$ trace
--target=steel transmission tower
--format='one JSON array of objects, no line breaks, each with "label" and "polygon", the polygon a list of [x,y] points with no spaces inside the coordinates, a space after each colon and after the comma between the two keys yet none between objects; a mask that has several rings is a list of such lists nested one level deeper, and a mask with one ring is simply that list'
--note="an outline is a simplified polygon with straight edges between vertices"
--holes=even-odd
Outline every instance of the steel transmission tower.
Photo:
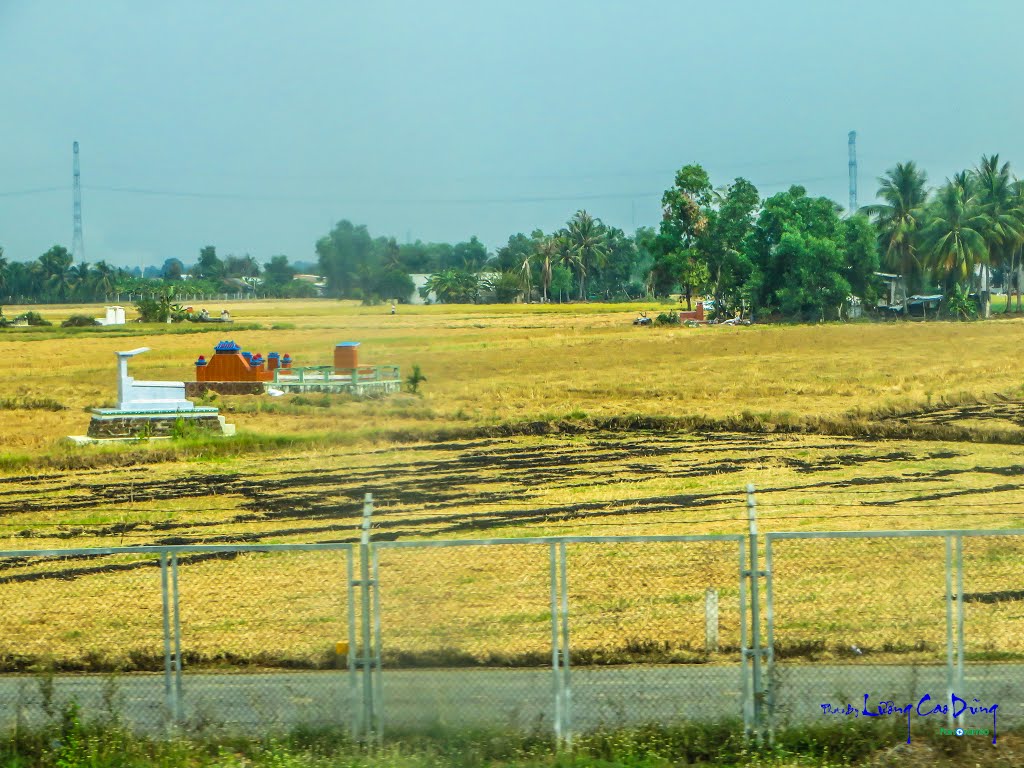
[{"label": "steel transmission tower", "polygon": [[857,170],[856,147],[856,131],[850,131],[848,135],[849,159],[849,215],[855,214],[857,210]]},{"label": "steel transmission tower", "polygon": [[84,245],[82,229],[80,173],[79,162],[79,146],[77,140],[73,144],[73,229],[72,256],[75,262],[81,263],[84,259]]}]

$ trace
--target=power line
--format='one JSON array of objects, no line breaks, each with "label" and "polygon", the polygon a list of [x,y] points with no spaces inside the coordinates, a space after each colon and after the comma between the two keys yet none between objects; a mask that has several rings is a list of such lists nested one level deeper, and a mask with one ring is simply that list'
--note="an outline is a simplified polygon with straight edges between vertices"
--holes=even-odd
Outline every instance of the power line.
[{"label": "power line", "polygon": [[68,188],[65,184],[64,186],[57,186],[34,188],[12,191],[0,192],[0,197],[9,197],[28,196],[38,194],[54,192],[66,192]]},{"label": "power line", "polygon": [[[608,200],[660,199],[663,193],[659,191],[611,192],[584,192],[573,194],[492,196],[488,197],[457,197],[447,198],[425,197],[392,198],[384,197],[335,198],[325,195],[258,195],[235,192],[181,190],[127,186],[101,185],[81,185],[85,189],[95,192],[147,196],[189,198],[211,200],[228,200],[262,202],[291,202],[328,203],[352,205],[495,205]],[[841,175],[832,174],[823,176],[773,181],[752,182],[761,188],[804,184],[841,179]],[[0,197],[13,197],[64,191],[67,187],[55,186],[0,192]],[[579,175],[578,179],[584,179],[589,177]]]}]

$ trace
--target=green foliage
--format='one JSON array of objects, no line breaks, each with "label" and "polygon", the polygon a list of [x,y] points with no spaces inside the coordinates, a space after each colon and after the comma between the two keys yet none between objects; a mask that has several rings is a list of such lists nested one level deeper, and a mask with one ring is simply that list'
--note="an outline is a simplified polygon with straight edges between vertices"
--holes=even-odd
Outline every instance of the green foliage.
[{"label": "green foliage", "polygon": [[882,203],[867,206],[860,211],[873,218],[885,267],[904,276],[913,292],[923,284],[925,273],[924,248],[921,236],[925,213],[927,174],[918,169],[913,161],[904,163],[898,163],[878,179],[880,186],[876,194]]},{"label": "green foliage", "polygon": [[877,252],[870,232],[861,216],[845,221],[839,218],[836,204],[824,197],[810,198],[802,187],[795,186],[766,200],[755,224],[744,240],[743,248],[753,265],[746,288],[754,307],[760,310],[777,310],[792,318],[807,320],[826,320],[840,318],[844,303],[855,285],[868,296],[873,289],[873,273],[877,267]]},{"label": "green foliage", "polygon": [[[649,724],[628,728],[606,728],[576,735],[571,748],[557,745],[552,737],[543,733],[525,733],[499,728],[458,730],[440,727],[427,731],[391,730],[385,744],[370,751],[355,744],[343,730],[302,728],[269,736],[198,736],[173,738],[135,735],[116,722],[86,718],[73,704],[60,711],[54,722],[36,729],[20,729],[0,740],[0,765],[42,768],[151,768],[166,766],[280,768],[311,768],[331,765],[373,768],[420,768],[443,765],[452,768],[482,768],[489,766],[548,768],[571,765],[580,768],[612,768],[619,766],[717,765],[722,766],[770,766],[813,765],[823,768],[854,764],[875,764],[874,756],[891,757],[892,745],[906,740],[898,718],[877,718],[883,722],[848,721],[777,729],[772,746],[746,737],[738,721],[690,722],[672,726]],[[914,739],[942,746],[943,742],[931,729],[914,734]]]},{"label": "green foliage", "polygon": [[215,246],[210,245],[203,247],[200,251],[200,255],[196,265],[192,270],[192,275],[196,277],[216,280],[222,278],[225,274],[225,269],[224,264],[216,254],[216,250]]},{"label": "green foliage", "polygon": [[165,323],[169,320],[175,322],[181,322],[186,319],[187,315],[185,308],[176,302],[177,291],[172,285],[164,288],[153,298],[142,298],[135,305],[142,322]]},{"label": "green foliage", "polygon": [[13,322],[15,324],[26,324],[30,326],[52,326],[51,322],[46,320],[38,313],[34,311],[29,311],[20,315],[16,316]]},{"label": "green foliage", "polygon": [[182,440],[194,439],[204,434],[204,430],[198,428],[193,419],[183,418],[176,418],[171,428],[170,435],[173,439]]},{"label": "green foliage", "polygon": [[276,293],[282,298],[314,298],[319,295],[319,291],[315,285],[309,282],[302,280],[294,280],[282,286]]},{"label": "green foliage", "polygon": [[573,266],[577,271],[580,300],[587,299],[586,282],[588,273],[599,270],[606,265],[608,253],[606,238],[606,228],[600,220],[593,217],[586,210],[578,210],[560,235],[562,250],[561,261],[565,267]]},{"label": "green foliage", "polygon": [[970,175],[965,172],[954,176],[939,192],[937,199],[930,204],[927,211],[928,223],[923,233],[930,265],[946,278],[947,285],[964,282],[973,276],[976,267],[987,262],[989,253],[985,235],[992,228],[992,223],[979,204],[973,180]]},{"label": "green foliage", "polygon": [[100,325],[95,319],[85,315],[77,314],[71,316],[61,323],[61,327],[88,327]]},{"label": "green foliage", "polygon": [[876,230],[864,215],[854,215],[845,220],[845,252],[846,270],[844,275],[850,285],[852,294],[863,299],[870,304],[874,304],[879,294],[878,278],[874,275],[880,267]]},{"label": "green foliage", "polygon": [[655,319],[654,324],[659,326],[664,325],[679,325],[680,321],[678,313],[674,310],[671,310],[667,313],[660,313]]},{"label": "green foliage", "polygon": [[404,302],[408,300],[415,290],[415,285],[411,277],[403,270],[395,266],[390,266],[382,269],[375,274],[372,285],[374,294],[384,299],[392,299]]},{"label": "green foliage", "polygon": [[512,303],[522,294],[521,275],[513,271],[501,272],[496,279],[491,283],[494,299],[498,303]]},{"label": "green foliage", "polygon": [[707,268],[706,285],[715,302],[715,313],[718,317],[733,316],[743,307],[744,287],[753,272],[753,265],[750,259],[742,250],[743,243],[752,228],[754,214],[760,202],[757,189],[748,181],[738,177],[734,182],[723,190],[716,191],[712,197],[712,204],[704,210],[708,224],[697,241]]},{"label": "green foliage", "polygon": [[421,383],[426,381],[427,379],[422,373],[419,365],[413,365],[411,374],[406,379],[406,385],[409,392],[415,394],[419,394],[419,387]]},{"label": "green foliage", "polygon": [[958,320],[973,320],[978,318],[978,308],[976,303],[969,295],[968,291],[962,286],[958,284],[954,286],[952,290],[945,298],[945,310],[947,315]]},{"label": "green foliage", "polygon": [[474,273],[460,269],[450,268],[438,273],[432,274],[420,292],[422,297],[426,298],[429,293],[433,292],[440,303],[474,303],[478,298],[481,286],[479,277]]},{"label": "green foliage", "polygon": [[427,272],[442,273],[450,270],[471,274],[479,272],[487,262],[489,255],[485,246],[475,237],[455,245],[418,243],[400,247],[394,238],[380,237],[372,239],[366,227],[343,220],[326,236],[316,243],[320,273],[326,277],[328,294],[338,298],[361,299],[391,299],[406,300],[414,289],[409,272]]},{"label": "green foliage", "polygon": [[549,293],[549,297],[557,296],[560,304],[564,295],[567,299],[573,287],[571,271],[563,266],[556,265],[552,265],[551,272],[551,279],[548,289]]}]

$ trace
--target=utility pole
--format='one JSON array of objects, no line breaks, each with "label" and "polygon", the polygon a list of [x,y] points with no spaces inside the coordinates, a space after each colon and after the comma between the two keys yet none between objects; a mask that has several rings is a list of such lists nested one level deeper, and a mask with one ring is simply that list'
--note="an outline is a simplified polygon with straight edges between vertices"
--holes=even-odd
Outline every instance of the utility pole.
[{"label": "utility pole", "polygon": [[72,256],[74,261],[80,263],[84,260],[84,245],[82,229],[81,198],[79,155],[79,145],[76,140],[73,144],[73,225]]},{"label": "utility pole", "polygon": [[850,131],[848,135],[849,165],[849,215],[852,216],[857,212],[857,170],[856,147],[856,131]]}]

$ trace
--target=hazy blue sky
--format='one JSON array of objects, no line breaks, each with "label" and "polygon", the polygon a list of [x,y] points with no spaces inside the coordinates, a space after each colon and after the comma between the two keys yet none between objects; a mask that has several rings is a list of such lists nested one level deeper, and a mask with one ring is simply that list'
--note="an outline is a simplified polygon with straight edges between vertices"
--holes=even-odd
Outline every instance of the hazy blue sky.
[{"label": "hazy blue sky", "polygon": [[171,256],[193,261],[202,245],[215,244],[219,252],[312,259],[314,242],[342,217],[368,225],[372,233],[452,242],[476,234],[493,249],[516,231],[557,228],[580,206],[624,229],[657,222],[660,195],[683,163],[702,162],[717,186],[743,174],[768,194],[796,182],[845,204],[847,197],[847,131],[858,130],[861,202],[871,199],[878,175],[898,160],[916,159],[936,181],[994,151],[1024,168],[1024,102],[1019,91],[1018,40],[1024,25],[1024,4],[1016,0],[889,2],[658,2],[431,0],[427,2],[151,2],[0,0],[0,80],[3,84],[0,201],[0,243],[11,260],[33,259],[54,243],[71,244],[71,145],[80,141],[86,258],[119,264],[158,263]]}]

